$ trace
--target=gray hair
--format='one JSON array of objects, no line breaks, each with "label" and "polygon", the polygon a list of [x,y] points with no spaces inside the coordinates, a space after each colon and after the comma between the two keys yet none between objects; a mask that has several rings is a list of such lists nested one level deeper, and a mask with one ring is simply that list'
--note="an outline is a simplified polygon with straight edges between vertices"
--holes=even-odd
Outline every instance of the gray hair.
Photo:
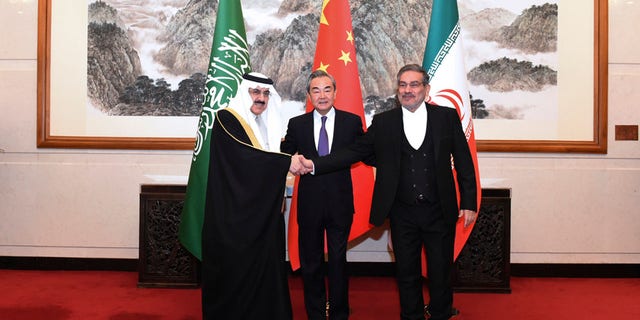
[{"label": "gray hair", "polygon": [[425,85],[429,84],[429,76],[426,70],[421,66],[417,64],[408,64],[404,66],[398,71],[397,78],[398,83],[402,74],[408,71],[412,71],[416,72],[421,73],[423,77],[422,84]]},{"label": "gray hair", "polygon": [[333,87],[334,90],[337,90],[337,86],[334,77],[325,71],[323,70],[317,69],[310,74],[308,78],[306,86],[308,94],[309,92],[310,94],[311,87],[310,89],[311,82],[313,79],[321,77],[327,77],[331,80]]}]

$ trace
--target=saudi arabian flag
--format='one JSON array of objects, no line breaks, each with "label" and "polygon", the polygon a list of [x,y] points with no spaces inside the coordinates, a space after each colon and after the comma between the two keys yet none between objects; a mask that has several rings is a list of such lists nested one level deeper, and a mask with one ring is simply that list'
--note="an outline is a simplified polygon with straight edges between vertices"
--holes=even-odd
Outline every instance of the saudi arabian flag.
[{"label": "saudi arabian flag", "polygon": [[195,146],[192,159],[179,233],[179,238],[184,247],[200,260],[202,260],[202,230],[208,179],[211,137],[211,131],[214,121],[215,112],[219,109],[225,108],[238,89],[243,74],[251,71],[245,28],[240,0],[220,0],[218,8],[214,34],[205,86],[205,96],[199,121]]},{"label": "saudi arabian flag", "polygon": [[[423,67],[429,72],[431,87],[429,101],[434,104],[454,108],[458,111],[461,120],[461,124],[467,139],[475,167],[477,186],[477,204],[480,208],[481,189],[477,158],[476,146],[469,92],[464,61],[463,45],[461,40],[457,0],[433,0],[432,11],[423,63]],[[473,225],[464,229],[463,219],[459,219],[456,228],[456,235],[454,253],[454,260],[459,254],[471,233]]]}]

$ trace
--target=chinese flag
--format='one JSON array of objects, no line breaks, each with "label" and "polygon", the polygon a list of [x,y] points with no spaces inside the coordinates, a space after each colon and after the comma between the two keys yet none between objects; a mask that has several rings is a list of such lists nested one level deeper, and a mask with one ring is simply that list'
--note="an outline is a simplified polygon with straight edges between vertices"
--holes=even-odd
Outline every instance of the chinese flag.
[{"label": "chinese flag", "polygon": [[[321,69],[329,73],[335,78],[338,90],[335,102],[335,107],[341,110],[353,113],[360,116],[365,130],[364,110],[357,63],[355,41],[352,29],[352,23],[349,4],[348,0],[324,0],[323,3],[315,55],[314,59],[313,70]],[[351,166],[353,186],[355,213],[349,239],[352,240],[362,235],[371,228],[368,222],[374,181],[373,168],[360,163]],[[296,177],[290,211],[288,227],[288,243],[289,257],[293,271],[300,267],[298,251],[297,200],[297,189],[298,181]],[[309,102],[306,108],[307,112],[313,110],[313,106]]]}]

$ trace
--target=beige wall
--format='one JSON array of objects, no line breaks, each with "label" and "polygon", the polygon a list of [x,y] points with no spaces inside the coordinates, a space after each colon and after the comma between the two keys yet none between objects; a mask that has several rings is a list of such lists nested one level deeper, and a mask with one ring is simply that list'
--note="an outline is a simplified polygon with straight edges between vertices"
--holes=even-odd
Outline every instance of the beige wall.
[{"label": "beige wall", "polygon": [[[36,84],[37,0],[0,0],[0,256],[28,256],[138,258],[139,193],[141,183],[186,183],[190,151],[148,151],[36,149]],[[637,31],[637,20],[640,15],[640,1],[609,0],[609,152],[605,155],[502,153],[483,153],[479,155],[480,169],[485,187],[512,188],[511,261],[515,263],[640,263],[640,141],[614,141],[614,125],[627,124],[640,125],[640,109],[635,105],[640,99],[640,35]],[[353,261],[388,261],[385,235],[379,241],[368,240],[351,250],[348,257]]]}]

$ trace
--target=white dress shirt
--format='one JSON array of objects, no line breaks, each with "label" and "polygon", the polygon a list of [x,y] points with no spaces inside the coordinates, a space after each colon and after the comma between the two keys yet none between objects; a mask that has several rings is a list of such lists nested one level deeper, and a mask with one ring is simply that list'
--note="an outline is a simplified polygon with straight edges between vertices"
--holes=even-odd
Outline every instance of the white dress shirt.
[{"label": "white dress shirt", "polygon": [[[327,119],[325,123],[325,128],[327,132],[328,138],[329,152],[331,152],[331,148],[333,139],[335,123],[335,115],[336,113],[333,107],[326,113]],[[313,111],[314,125],[314,138],[316,149],[317,150],[319,139],[319,135],[320,129],[322,125],[321,114],[315,110]]]},{"label": "white dress shirt", "polygon": [[405,135],[407,139],[411,146],[415,149],[419,149],[425,139],[427,126],[427,113],[426,106],[424,103],[413,112],[412,112],[403,107],[402,106],[403,118],[403,127]]}]

